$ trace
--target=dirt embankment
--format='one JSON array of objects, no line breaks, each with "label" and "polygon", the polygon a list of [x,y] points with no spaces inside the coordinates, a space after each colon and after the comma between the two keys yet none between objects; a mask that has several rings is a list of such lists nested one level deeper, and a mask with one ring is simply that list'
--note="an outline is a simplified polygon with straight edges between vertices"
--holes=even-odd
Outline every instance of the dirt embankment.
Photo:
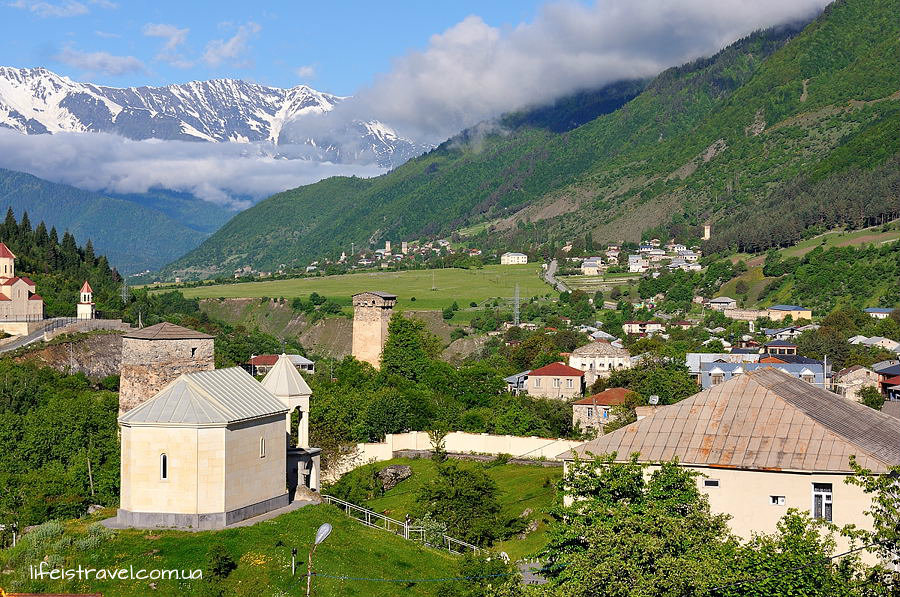
[{"label": "dirt embankment", "polygon": [[118,375],[121,362],[121,350],[122,344],[121,333],[111,332],[97,332],[56,338],[51,345],[33,349],[21,356],[14,358],[16,362],[32,362],[41,366],[48,366],[60,371],[72,373],[81,372],[92,378],[101,378],[111,375]]}]

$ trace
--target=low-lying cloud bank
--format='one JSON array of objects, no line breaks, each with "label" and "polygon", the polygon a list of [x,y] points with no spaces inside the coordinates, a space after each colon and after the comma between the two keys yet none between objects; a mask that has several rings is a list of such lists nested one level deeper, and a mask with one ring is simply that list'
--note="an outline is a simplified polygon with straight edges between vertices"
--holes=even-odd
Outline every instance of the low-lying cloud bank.
[{"label": "low-lying cloud bank", "polygon": [[187,142],[179,141],[136,141],[104,133],[63,133],[27,136],[13,131],[0,129],[0,168],[23,171],[48,180],[98,192],[141,193],[155,187],[188,192],[204,200],[238,209],[248,207],[248,201],[235,197],[251,197],[256,199],[333,176],[351,176],[369,177],[384,173],[383,169],[373,165],[336,164],[305,159],[285,159],[283,155],[306,156],[309,152],[308,146],[278,146],[264,144]]},{"label": "low-lying cloud bank", "polygon": [[432,36],[425,51],[413,51],[395,60],[392,69],[336,108],[326,119],[344,121],[377,119],[392,126],[400,135],[426,143],[438,143],[466,127],[514,109],[545,103],[577,90],[595,88],[617,80],[653,76],[664,69],[713,53],[755,30],[809,18],[821,11],[831,0],[653,0],[599,0],[591,6],[569,1],[546,3],[536,20],[505,30],[489,26],[479,16],[470,16],[442,33]]}]

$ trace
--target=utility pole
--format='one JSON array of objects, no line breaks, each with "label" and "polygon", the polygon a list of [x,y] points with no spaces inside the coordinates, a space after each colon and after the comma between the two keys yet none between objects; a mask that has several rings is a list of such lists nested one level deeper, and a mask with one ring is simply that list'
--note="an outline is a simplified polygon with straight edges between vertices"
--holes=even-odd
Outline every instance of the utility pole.
[{"label": "utility pole", "polygon": [[129,290],[127,280],[128,279],[123,277],[123,282],[122,286],[121,295],[123,306],[127,304],[129,296]]},{"label": "utility pole", "polygon": [[519,286],[517,283],[515,287],[514,306],[514,325],[519,327],[520,321],[520,299]]}]

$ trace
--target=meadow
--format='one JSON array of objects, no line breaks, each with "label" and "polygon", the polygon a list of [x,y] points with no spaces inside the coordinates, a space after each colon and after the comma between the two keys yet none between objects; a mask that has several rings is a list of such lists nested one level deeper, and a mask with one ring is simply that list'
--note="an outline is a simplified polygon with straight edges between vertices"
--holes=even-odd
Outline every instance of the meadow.
[{"label": "meadow", "polygon": [[[120,530],[109,536],[88,526],[103,515],[64,524],[64,533],[31,532],[12,550],[0,550],[0,567],[6,572],[0,581],[6,590],[37,592],[101,592],[106,597],[142,597],[147,595],[188,596],[227,595],[233,597],[306,595],[306,557],[317,528],[326,521],[334,525],[333,533],[316,550],[314,570],[323,575],[383,579],[443,578],[456,575],[458,557],[425,547],[384,531],[368,528],[352,520],[332,505],[307,506],[253,526],[210,532]],[[207,574],[205,580],[114,580],[72,581],[28,580],[28,567],[44,560],[56,567],[114,568],[195,570],[204,568],[208,552],[215,545],[222,545],[238,566],[217,586],[211,586]],[[440,582],[400,583],[328,578],[313,578],[313,594],[322,597],[356,597],[401,595],[420,596],[436,595]],[[297,575],[291,576],[291,548],[298,548]],[[102,514],[108,516],[115,512],[108,510]]]},{"label": "meadow", "polygon": [[545,295],[554,291],[540,278],[541,264],[521,265],[488,265],[481,269],[467,269],[451,268],[431,270],[410,270],[394,272],[368,272],[342,275],[204,286],[179,289],[187,298],[200,298],[307,297],[313,292],[342,304],[348,304],[351,294],[369,290],[379,290],[398,295],[398,307],[408,309],[442,309],[457,301],[460,308],[468,307],[471,302],[481,304],[490,299],[512,299],[517,284],[520,288],[520,296],[526,298]]},{"label": "meadow", "polygon": [[[468,468],[483,466],[485,471],[496,483],[500,492],[499,496],[504,516],[516,517],[523,516],[537,522],[537,528],[520,539],[515,537],[495,544],[493,550],[504,551],[514,560],[534,555],[547,544],[545,519],[557,500],[556,485],[562,476],[562,468],[530,465],[480,463],[469,461],[456,461],[461,467]],[[378,470],[393,464],[410,465],[414,474],[390,490],[383,496],[361,505],[402,521],[407,514],[413,514],[417,492],[421,486],[435,478],[436,474],[435,464],[429,459],[397,459],[377,463]]]}]

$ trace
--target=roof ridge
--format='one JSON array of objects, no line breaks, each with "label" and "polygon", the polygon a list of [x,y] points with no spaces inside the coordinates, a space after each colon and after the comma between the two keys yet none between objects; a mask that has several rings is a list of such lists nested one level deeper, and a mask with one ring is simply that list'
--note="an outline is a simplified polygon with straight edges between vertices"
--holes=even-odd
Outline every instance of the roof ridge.
[{"label": "roof ridge", "polygon": [[[216,409],[222,415],[230,419],[240,418],[234,411],[223,404],[193,379],[192,376],[200,376],[200,374],[209,373],[209,371],[199,371],[190,373],[183,375],[186,381],[199,395]],[[234,367],[216,370],[214,369],[210,371],[226,371],[236,368]]]}]

